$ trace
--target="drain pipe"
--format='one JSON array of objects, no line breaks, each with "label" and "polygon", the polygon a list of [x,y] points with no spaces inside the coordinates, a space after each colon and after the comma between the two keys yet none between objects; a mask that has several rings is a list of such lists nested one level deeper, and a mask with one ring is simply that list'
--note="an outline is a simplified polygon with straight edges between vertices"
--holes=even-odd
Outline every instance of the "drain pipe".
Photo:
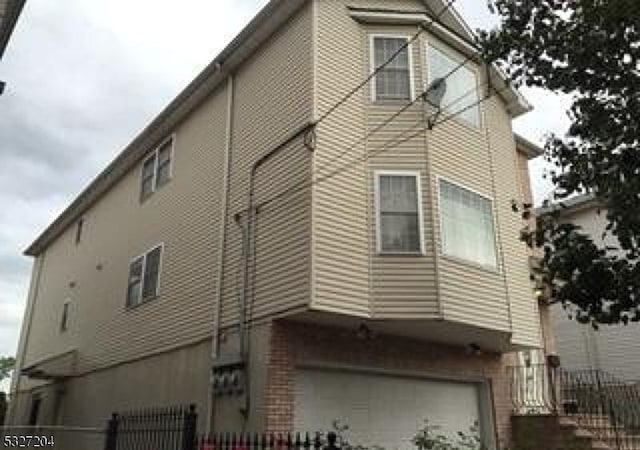
[{"label": "drain pipe", "polygon": [[[242,250],[243,270],[242,287],[240,293],[239,316],[239,333],[240,357],[245,369],[244,381],[245,385],[245,401],[242,409],[246,421],[249,417],[250,401],[249,383],[248,358],[247,308],[249,299],[250,260],[254,250],[253,246],[255,239],[253,239],[254,232],[253,225],[256,209],[254,205],[255,193],[255,180],[258,169],[299,137],[313,132],[316,124],[312,122],[308,122],[291,134],[282,142],[254,162],[251,168],[249,182],[249,189],[246,209],[236,214],[235,219],[242,232]],[[309,139],[305,145],[309,150],[313,152],[313,139]],[[242,223],[242,214],[247,214],[246,227]]]},{"label": "drain pipe", "polygon": [[[212,339],[211,358],[212,362],[219,356],[220,350],[220,318],[222,307],[223,281],[224,273],[225,252],[227,229],[228,198],[231,162],[234,103],[234,90],[235,86],[233,74],[229,74],[227,78],[227,100],[226,137],[224,161],[223,176],[222,203],[221,220],[219,232],[217,266],[216,305],[215,309]],[[208,403],[208,411],[206,429],[207,434],[213,431],[212,426],[215,413],[215,404],[213,388],[213,374],[212,367],[209,367],[210,375]]]}]

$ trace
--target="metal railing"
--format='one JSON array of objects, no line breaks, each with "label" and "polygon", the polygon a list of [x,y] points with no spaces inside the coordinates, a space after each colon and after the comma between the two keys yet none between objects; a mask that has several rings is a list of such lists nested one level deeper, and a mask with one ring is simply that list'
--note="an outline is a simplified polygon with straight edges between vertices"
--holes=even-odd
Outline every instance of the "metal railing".
[{"label": "metal railing", "polygon": [[539,414],[559,414],[572,419],[579,427],[591,432],[595,437],[616,449],[625,450],[640,450],[640,385],[619,380],[607,373],[597,370],[572,371],[541,364],[509,367],[511,395],[515,413],[524,415]]},{"label": "metal railing", "polygon": [[232,433],[216,433],[212,434],[199,436],[196,440],[196,450],[315,450],[338,449],[334,434],[333,442],[331,442],[331,436],[320,433],[272,433],[268,434]]},{"label": "metal railing", "polygon": [[108,423],[106,441],[103,449],[108,450],[146,450],[151,449],[174,450],[195,450],[197,416],[194,405],[185,406],[149,409],[121,414],[114,413]]}]

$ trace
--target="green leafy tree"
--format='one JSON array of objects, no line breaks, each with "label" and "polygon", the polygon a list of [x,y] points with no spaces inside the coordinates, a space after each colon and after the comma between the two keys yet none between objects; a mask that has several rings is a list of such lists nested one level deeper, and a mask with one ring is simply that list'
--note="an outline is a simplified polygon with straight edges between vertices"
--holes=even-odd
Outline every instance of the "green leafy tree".
[{"label": "green leafy tree", "polygon": [[[565,136],[549,135],[545,147],[545,158],[556,168],[548,173],[555,187],[555,198],[560,201],[576,194],[591,193],[606,212],[607,230],[619,241],[619,248],[600,248],[575,225],[559,223],[557,213],[540,218],[535,226],[523,230],[522,238],[531,246],[543,247],[544,254],[539,275],[550,288],[552,298],[571,310],[574,317],[581,322],[596,324],[640,322],[640,92],[640,3],[636,0],[489,0],[489,7],[500,18],[500,26],[490,31],[479,31],[479,41],[486,59],[500,66],[516,86],[538,87],[571,96],[572,103],[568,113],[572,123]],[[531,205],[523,205],[524,218],[529,217]]]},{"label": "green leafy tree", "polygon": [[9,377],[15,366],[16,360],[12,357],[0,357],[0,383],[4,380]]}]

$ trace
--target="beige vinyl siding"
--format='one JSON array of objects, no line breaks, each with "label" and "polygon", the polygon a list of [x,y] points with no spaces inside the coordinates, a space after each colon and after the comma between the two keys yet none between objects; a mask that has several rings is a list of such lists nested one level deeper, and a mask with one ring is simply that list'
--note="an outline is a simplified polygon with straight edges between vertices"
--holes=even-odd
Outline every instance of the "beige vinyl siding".
[{"label": "beige vinyl siding", "polygon": [[[370,315],[369,292],[369,253],[371,249],[367,238],[368,222],[367,188],[368,180],[362,162],[324,182],[315,186],[313,194],[313,247],[314,259],[312,308],[364,316]],[[318,116],[325,112],[366,76],[365,56],[361,44],[366,41],[365,31],[349,17],[344,2],[316,0],[316,34],[315,38],[316,78],[316,95]],[[361,91],[320,125],[317,131],[317,148],[314,158],[314,170],[317,177],[323,177],[348,161],[354,161],[365,156],[365,145],[359,145],[341,157],[343,153],[363,136],[365,117],[363,98],[365,94]]]},{"label": "beige vinyl siding", "polygon": [[[572,369],[589,368],[599,369],[609,372],[622,379],[640,381],[640,352],[637,347],[640,340],[640,324],[636,323],[600,326],[598,332],[589,325],[583,325],[568,318],[568,313],[558,304],[552,306],[553,326],[556,337],[556,346],[563,365]],[[607,223],[605,209],[598,215],[596,206],[591,206],[585,209],[566,214],[563,220],[580,226],[583,232],[591,236],[595,244],[601,247],[606,246],[615,247],[619,245],[615,237],[610,232],[602,240],[602,234],[605,230]]]},{"label": "beige vinyl siding", "polygon": [[[237,71],[235,78],[232,147],[230,165],[229,204],[227,219],[227,240],[225,249],[221,314],[221,327],[227,327],[236,323],[238,315],[238,302],[242,287],[243,270],[241,233],[233,215],[246,209],[251,168],[253,163],[287,138],[294,131],[310,121],[312,112],[312,8],[309,2]],[[260,210],[253,225],[255,250],[250,266],[249,314],[254,319],[308,304],[310,295],[310,190],[307,188],[292,196],[288,195]],[[258,169],[255,181],[256,205],[309,178],[312,154],[299,138]],[[242,219],[246,226],[246,213]]]},{"label": "beige vinyl siding", "polygon": [[[86,212],[82,242],[76,246],[74,242],[75,227],[70,227],[46,250],[32,330],[26,350],[26,365],[73,348],[79,351],[78,369],[82,372],[203,339],[212,333],[215,292],[217,253],[216,249],[221,207],[225,136],[226,91],[222,89],[215,93],[176,129],[172,180],[143,202],[139,201],[140,179],[140,165],[136,166],[113,188]],[[158,298],[131,309],[125,308],[129,261],[159,243],[164,243]],[[62,304],[67,297],[74,301],[68,332],[58,333]]]},{"label": "beige vinyl siding", "polygon": [[[482,328],[510,331],[509,307],[503,272],[502,252],[497,244],[497,267],[491,268],[481,267],[473,263],[459,260],[442,254],[439,210],[436,208],[435,218],[439,257],[439,275],[438,280],[444,319],[475,325]],[[436,127],[428,136],[428,150],[433,170],[431,176],[433,194],[439,204],[439,182],[441,178],[460,186],[474,191],[492,200],[495,221],[496,203],[502,199],[495,197],[493,182],[494,176],[485,127],[486,102],[480,105],[481,111],[481,125],[477,128],[457,119],[450,120]],[[477,73],[479,86],[483,86],[483,80],[479,68],[469,64]],[[496,233],[496,242],[502,237]],[[438,42],[432,38],[427,38],[431,41]]]},{"label": "beige vinyl siding", "polygon": [[504,271],[511,308],[512,343],[536,347],[542,347],[542,338],[540,332],[540,315],[530,279],[530,273],[528,261],[529,249],[519,238],[521,230],[525,225],[520,213],[512,211],[512,201],[521,203],[523,198],[514,136],[510,119],[502,102],[494,97],[486,103],[486,107],[495,175],[496,200],[495,205],[499,227],[499,234],[502,244],[502,252],[504,260]]},{"label": "beige vinyl siding", "polygon": [[[437,291],[432,213],[433,199],[431,195],[425,136],[424,132],[398,146],[394,143],[425,128],[425,112],[421,101],[417,103],[367,140],[369,189],[369,234],[371,253],[371,293],[373,309],[372,316],[378,319],[388,318],[399,319],[420,319],[437,317],[439,310]],[[424,254],[407,256],[395,255],[383,255],[376,253],[376,215],[374,199],[373,175],[376,170],[410,170],[419,172],[422,192],[423,230],[422,235]],[[368,132],[378,127],[405,105],[405,101],[372,101],[371,83],[366,91],[366,123]],[[412,63],[413,99],[423,90],[425,85],[422,54],[424,50],[424,41],[420,39],[410,45],[410,59]],[[367,60],[367,65],[371,66],[370,36],[403,36],[409,39],[418,31],[417,27],[366,26],[367,39],[363,46]]]}]

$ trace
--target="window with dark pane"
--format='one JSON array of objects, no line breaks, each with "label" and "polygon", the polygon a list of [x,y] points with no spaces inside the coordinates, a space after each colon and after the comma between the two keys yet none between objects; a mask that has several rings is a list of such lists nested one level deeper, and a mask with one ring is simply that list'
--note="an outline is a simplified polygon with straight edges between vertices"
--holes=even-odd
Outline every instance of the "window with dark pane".
[{"label": "window with dark pane", "polygon": [[157,247],[146,254],[146,258],[144,270],[143,289],[142,298],[145,300],[156,297],[158,286],[159,270],[161,255],[161,247]]},{"label": "window with dark pane", "polygon": [[379,175],[380,237],[380,250],[384,252],[421,252],[418,191],[417,177],[410,175],[406,176],[398,175]]},{"label": "window with dark pane", "polygon": [[406,38],[384,37],[374,37],[373,40],[374,65],[376,69],[384,65],[389,59],[393,58],[388,64],[380,69],[375,78],[375,96],[376,100],[409,100],[411,95],[410,78],[409,49]]},{"label": "window with dark pane", "polygon": [[69,314],[70,304],[70,300],[66,300],[63,304],[63,306],[60,324],[60,331],[63,332],[67,330],[68,326]]},{"label": "window with dark pane", "polygon": [[172,153],[173,139],[168,139],[159,149],[157,159],[158,157],[156,176],[156,187],[159,187],[165,184],[171,177],[171,159]]},{"label": "window with dark pane", "polygon": [[137,258],[131,262],[130,266],[127,296],[127,306],[133,306],[139,304],[141,299],[141,291],[143,271],[144,261],[144,257],[142,256]]},{"label": "window with dark pane", "polygon": [[156,160],[156,154],[154,153],[153,155],[146,159],[143,165],[142,173],[141,188],[141,198],[145,198],[152,194],[154,190],[154,179]]}]

